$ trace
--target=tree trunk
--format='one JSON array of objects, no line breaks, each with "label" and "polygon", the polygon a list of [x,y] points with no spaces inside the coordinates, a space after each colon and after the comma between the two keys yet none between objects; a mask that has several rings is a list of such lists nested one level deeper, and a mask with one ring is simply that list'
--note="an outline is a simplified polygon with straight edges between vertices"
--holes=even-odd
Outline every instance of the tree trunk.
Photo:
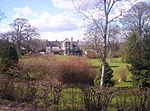
[{"label": "tree trunk", "polygon": [[100,85],[102,87],[104,83],[105,67],[106,65],[105,66],[106,62],[106,43],[107,37],[108,23],[108,15],[106,7],[107,2],[106,4],[106,0],[104,0],[104,4],[105,16],[105,26],[103,40],[104,38],[103,45],[103,52],[102,65],[102,71]]}]

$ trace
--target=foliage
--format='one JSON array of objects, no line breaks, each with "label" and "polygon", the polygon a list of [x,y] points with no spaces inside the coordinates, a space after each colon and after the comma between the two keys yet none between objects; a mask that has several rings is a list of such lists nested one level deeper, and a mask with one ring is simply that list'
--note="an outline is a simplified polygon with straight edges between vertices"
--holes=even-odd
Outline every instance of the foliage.
[{"label": "foliage", "polygon": [[36,81],[40,80],[38,81],[45,79],[52,82],[53,80],[53,83],[55,78],[56,80],[56,76],[57,76],[55,72],[56,72],[56,64],[57,66],[56,62],[57,63],[55,58],[52,56],[45,56],[41,57],[37,56],[37,57],[28,56],[28,57],[23,59],[18,65],[19,65],[19,67],[17,71],[19,71],[20,75],[21,75],[20,78],[17,79],[24,80],[38,80]]},{"label": "foliage", "polygon": [[118,110],[119,111],[126,111],[128,108],[128,111],[148,111],[150,108],[150,91],[149,87],[148,89],[142,89],[144,90],[139,89],[135,88],[137,89],[133,88],[135,89],[128,89],[126,90],[122,89],[118,89],[115,99],[116,99],[116,106]]},{"label": "foliage", "polygon": [[0,40],[0,57],[1,57],[5,50],[7,46],[8,42],[5,40]]},{"label": "foliage", "polygon": [[1,99],[5,99],[13,101],[15,98],[14,94],[15,96],[14,90],[14,86],[13,82],[9,80],[2,77],[0,79],[1,79],[0,84],[0,97]]},{"label": "foliage", "polygon": [[[2,53],[1,62],[1,70],[2,74],[6,74],[7,76],[7,71],[10,69],[11,69],[15,68],[18,63],[18,58],[19,60],[17,52],[14,45],[13,45],[9,43],[8,44],[8,45],[3,54]],[[9,74],[8,72],[9,77],[10,76],[11,76],[14,76],[10,74],[10,75]]]},{"label": "foliage", "polygon": [[60,81],[64,84],[76,84],[74,85],[81,84],[86,84],[93,85],[94,83],[94,79],[96,75],[95,73],[97,72],[92,68],[92,65],[87,59],[83,58],[75,57],[73,57],[69,59],[64,61],[59,62],[59,65],[57,71],[58,69],[59,75],[59,77],[58,75]]},{"label": "foliage", "polygon": [[83,88],[82,91],[83,89],[84,98],[85,106],[88,111],[105,111],[107,110],[110,103],[115,93],[114,94],[115,90],[114,89],[106,87],[93,87],[91,88]]},{"label": "foliage", "polygon": [[[129,67],[129,69],[133,75],[132,80],[133,78],[133,83],[135,86],[142,87],[150,87],[150,56],[149,58],[150,52],[150,36],[149,34],[145,34],[142,40],[137,41],[135,38],[137,38],[137,37],[136,33],[133,32],[129,38],[127,42],[131,44],[129,45],[128,43],[127,47],[128,55],[128,60],[131,65],[131,67]],[[134,42],[131,41],[136,41]]]},{"label": "foliage", "polygon": [[[106,64],[105,62],[105,68],[104,77],[104,81],[103,86],[107,87],[111,87],[115,85],[113,84],[115,84],[113,80],[111,80],[113,76],[112,73],[113,75],[113,71],[107,62]],[[96,75],[98,76],[95,78],[95,85],[100,85],[100,77],[101,79],[100,75]],[[100,74],[102,71],[101,70],[103,69],[100,68]]]},{"label": "foliage", "polygon": [[[129,62],[131,61],[133,57],[132,56],[138,52],[136,38],[137,40],[137,32],[132,32],[128,38],[126,43],[125,44],[123,57],[124,56],[123,58],[125,59],[122,61]],[[138,58],[138,53],[137,56]]]}]

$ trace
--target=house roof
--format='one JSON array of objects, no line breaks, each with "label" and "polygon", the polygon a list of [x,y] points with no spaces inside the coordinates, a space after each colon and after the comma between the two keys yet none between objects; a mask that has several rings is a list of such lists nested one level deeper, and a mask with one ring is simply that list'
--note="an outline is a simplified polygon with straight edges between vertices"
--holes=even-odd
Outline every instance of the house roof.
[{"label": "house roof", "polygon": [[59,41],[46,41],[46,46],[51,47],[60,47],[61,46],[61,42]]},{"label": "house roof", "polygon": [[49,47],[61,47],[61,43],[65,41],[69,41],[73,43],[73,47],[78,47],[79,46],[79,42],[75,41],[71,41],[67,38],[63,41],[56,41],[58,40],[54,41],[46,41],[46,46]]}]

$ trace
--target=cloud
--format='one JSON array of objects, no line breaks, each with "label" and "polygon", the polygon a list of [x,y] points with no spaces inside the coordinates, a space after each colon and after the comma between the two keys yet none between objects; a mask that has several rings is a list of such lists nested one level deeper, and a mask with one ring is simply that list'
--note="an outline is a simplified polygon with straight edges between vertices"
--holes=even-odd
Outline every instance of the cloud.
[{"label": "cloud", "polygon": [[12,17],[15,19],[16,18],[27,16],[37,16],[36,13],[33,12],[32,9],[27,6],[22,7],[24,8],[18,8],[14,7],[13,9],[15,13],[16,14]]},{"label": "cloud", "polygon": [[93,5],[95,0],[52,0],[53,5],[56,7],[69,10],[75,10],[76,8],[79,9],[83,9],[84,10],[83,4],[87,7],[89,8]]},{"label": "cloud", "polygon": [[28,15],[32,13],[32,10],[27,6],[26,6],[22,8],[13,8],[14,11],[18,13],[23,13],[24,15]]},{"label": "cloud", "polygon": [[74,9],[74,6],[72,0],[52,0],[53,5],[56,7],[66,9]]},{"label": "cloud", "polygon": [[78,30],[80,27],[82,21],[81,20],[76,18],[73,13],[68,11],[69,12],[65,11],[66,12],[62,13],[52,16],[49,12],[45,11],[42,13],[37,13],[32,11],[32,9],[27,6],[22,7],[24,8],[14,8],[15,13],[13,17],[14,19],[17,18],[21,17],[24,18],[28,19],[31,24],[32,25],[36,27],[42,32],[54,32],[69,31]]},{"label": "cloud", "polygon": [[64,12],[63,14],[58,14],[54,16],[52,16],[47,12],[43,12],[41,15],[40,13],[36,19],[34,19],[30,20],[30,23],[39,28],[40,31],[45,32],[55,32],[68,31],[79,30],[81,24],[81,20],[78,19],[72,16],[67,13]]},{"label": "cloud", "polygon": [[1,23],[0,24],[0,32],[5,32],[9,30],[11,30],[11,29],[7,24]]},{"label": "cloud", "polygon": [[66,38],[71,39],[72,36],[74,41],[81,40],[82,40],[83,36],[83,32],[80,30],[75,30],[77,31],[73,31],[61,32],[57,33],[53,32],[42,32],[41,35],[42,33],[42,38],[44,39],[53,40],[51,41],[59,40],[57,41],[62,41]]}]

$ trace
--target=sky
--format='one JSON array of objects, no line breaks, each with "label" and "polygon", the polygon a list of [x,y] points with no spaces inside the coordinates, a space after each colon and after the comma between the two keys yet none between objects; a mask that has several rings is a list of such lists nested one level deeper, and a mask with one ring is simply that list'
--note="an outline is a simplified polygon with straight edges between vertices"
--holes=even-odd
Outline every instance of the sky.
[{"label": "sky", "polygon": [[[5,13],[6,18],[1,21],[0,26],[0,32],[3,32],[11,30],[9,26],[9,24],[13,22],[16,18],[24,18],[28,19],[30,24],[38,29],[39,32],[41,36],[41,39],[54,40],[64,40],[65,38],[69,38],[69,40],[72,36],[74,40],[82,40],[82,39],[84,35],[84,29],[83,27],[84,23],[84,19],[75,11],[74,6],[72,2],[72,0],[0,0],[0,10]],[[121,4],[120,2],[119,6],[126,8],[126,9],[129,8],[128,4]],[[85,0],[89,3],[92,4],[93,2],[93,0]],[[80,0],[75,0],[78,7],[78,5]],[[140,1],[142,0],[137,0]]]},{"label": "sky", "polygon": [[[2,32],[10,30],[9,24],[13,22],[16,18],[25,18],[29,20],[29,22],[31,25],[36,27],[40,33],[42,39],[53,40],[64,40],[65,38],[69,38],[69,40],[72,36],[74,39],[75,40],[82,39],[83,35],[82,25],[83,21],[80,17],[76,12],[72,10],[73,5],[71,0],[70,1],[68,0],[0,0],[0,10],[5,13],[6,18],[1,21],[0,26],[0,31]],[[69,1],[70,2],[65,2],[65,1]]]}]

